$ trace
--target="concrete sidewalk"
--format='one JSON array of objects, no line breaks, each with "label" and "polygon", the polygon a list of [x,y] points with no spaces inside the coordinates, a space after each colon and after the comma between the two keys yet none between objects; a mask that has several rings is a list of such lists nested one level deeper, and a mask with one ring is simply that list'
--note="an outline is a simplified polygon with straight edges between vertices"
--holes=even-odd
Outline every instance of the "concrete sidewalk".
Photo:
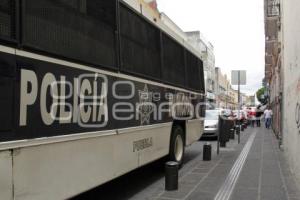
[{"label": "concrete sidewalk", "polygon": [[263,128],[261,129],[254,129],[257,133],[254,142],[243,169],[240,175],[231,199],[235,200],[238,199],[253,199],[288,200],[293,200],[300,199],[299,192],[297,189],[295,182],[287,164],[283,156],[283,152],[279,150],[278,142],[271,130],[267,130]]},{"label": "concrete sidewalk", "polygon": [[[162,178],[144,190],[134,195],[129,199],[145,199],[168,200],[184,200],[188,199],[195,200],[213,200],[211,199],[222,200],[230,199],[233,200],[251,200],[255,199],[262,200],[293,200],[300,199],[300,196],[288,166],[278,146],[278,142],[272,132],[263,128],[249,128],[241,134],[241,143],[237,145],[237,139],[227,143],[227,147],[221,149],[220,155],[216,155],[216,143],[213,144],[213,159],[209,162],[202,161],[202,154],[187,164],[180,171],[179,190],[172,192],[164,191],[164,179]],[[201,142],[201,148],[204,142]]]}]

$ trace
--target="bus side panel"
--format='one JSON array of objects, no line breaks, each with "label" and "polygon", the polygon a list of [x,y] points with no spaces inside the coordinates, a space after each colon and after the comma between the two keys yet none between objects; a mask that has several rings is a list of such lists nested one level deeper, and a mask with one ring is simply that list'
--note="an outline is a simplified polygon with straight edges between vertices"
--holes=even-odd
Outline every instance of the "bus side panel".
[{"label": "bus side panel", "polygon": [[172,123],[168,123],[170,124],[164,125],[164,126],[148,130],[141,133],[143,136],[141,137],[153,138],[153,148],[146,148],[142,151],[140,151],[139,156],[139,166],[142,166],[155,160],[163,157],[167,155],[168,155],[169,151],[170,140],[172,125]]},{"label": "bus side panel", "polygon": [[196,141],[202,136],[203,132],[203,120],[197,119],[193,120],[189,120],[186,124],[186,145],[190,145],[194,142]]},{"label": "bus side panel", "polygon": [[190,145],[194,142],[198,140],[202,136],[204,129],[205,108],[205,100],[203,96],[198,96],[198,97],[192,100],[192,104],[193,104],[195,109],[195,113],[197,117],[196,119],[188,120],[186,123],[186,145]]},{"label": "bus side panel", "polygon": [[[6,47],[0,46],[0,51],[4,51],[9,53],[0,52],[0,141],[8,139],[14,137],[13,129],[14,115],[14,105],[15,101],[14,96],[14,86],[16,66],[16,60],[14,55],[14,49]],[[0,199],[13,199],[13,181],[12,172],[13,162],[12,158],[11,151],[0,151]]]},{"label": "bus side panel", "polygon": [[[132,165],[126,169],[137,167],[137,156],[131,155],[123,155],[116,161],[114,149],[114,142],[117,138],[116,134],[115,136],[109,136],[66,142],[22,148],[14,152],[14,165],[13,169],[15,194],[15,199],[31,200],[34,199],[64,199],[73,196],[97,186],[115,177],[115,170],[118,165]],[[126,141],[124,143],[124,149],[126,149],[125,145]]]},{"label": "bus side panel", "polygon": [[12,171],[12,159],[11,152],[9,151],[2,151],[4,152],[0,152],[0,194],[0,199],[4,199],[8,200],[13,199],[13,190]]},{"label": "bus side panel", "polygon": [[168,154],[169,148],[169,142],[172,123],[160,125],[155,128],[133,131],[120,131],[119,135],[104,136],[96,138],[84,139],[73,141],[22,148],[14,151],[14,185],[15,189],[14,193],[16,199],[63,199],[68,198],[83,192],[113,179],[152,161],[156,160]]}]

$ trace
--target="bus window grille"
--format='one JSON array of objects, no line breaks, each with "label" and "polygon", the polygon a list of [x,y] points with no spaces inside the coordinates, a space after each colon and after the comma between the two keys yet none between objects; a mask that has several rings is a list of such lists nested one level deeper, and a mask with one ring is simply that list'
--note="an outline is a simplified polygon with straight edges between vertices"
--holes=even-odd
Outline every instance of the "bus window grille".
[{"label": "bus window grille", "polygon": [[166,34],[162,34],[163,48],[163,54],[164,56],[163,61],[164,65],[162,69],[162,76],[163,80],[167,80],[167,81],[179,86],[184,87],[185,87],[185,69],[184,52],[184,48],[168,36]]},{"label": "bus window grille", "polygon": [[15,0],[1,0],[0,3],[0,38],[5,39],[13,40],[16,39],[16,24],[15,20],[16,16],[15,5]]},{"label": "bus window grille", "polygon": [[199,59],[198,62],[200,73],[200,81],[201,79],[200,86],[200,91],[203,92],[205,91],[205,87],[204,72],[203,65],[203,61]]},{"label": "bus window grille", "polygon": [[121,69],[127,72],[146,76],[151,77],[156,79],[160,78],[161,59],[160,54],[160,33],[159,29],[152,25],[144,19],[123,5],[120,5],[120,25],[122,54],[121,55],[122,64]]},{"label": "bus window grille", "polygon": [[186,51],[186,61],[187,79],[187,87],[191,89],[199,91],[200,89],[201,91],[201,84],[203,80],[201,76],[201,65],[200,67],[201,61],[197,57],[188,51]]},{"label": "bus window grille", "polygon": [[72,59],[95,65],[99,65],[112,68],[116,68],[116,43],[115,38],[116,22],[115,18],[116,14],[116,2],[112,0],[103,0],[99,1],[89,0],[24,0],[25,4],[23,11],[24,15],[23,24],[23,39],[25,46],[63,57]]}]

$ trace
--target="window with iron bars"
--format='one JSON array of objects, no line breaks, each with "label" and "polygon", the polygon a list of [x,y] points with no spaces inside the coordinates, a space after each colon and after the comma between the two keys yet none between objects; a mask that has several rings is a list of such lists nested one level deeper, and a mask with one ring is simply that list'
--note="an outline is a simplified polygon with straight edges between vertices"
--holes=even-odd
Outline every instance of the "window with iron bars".
[{"label": "window with iron bars", "polygon": [[268,0],[268,8],[267,13],[269,17],[275,16],[279,16],[280,14],[280,5],[279,0]]}]

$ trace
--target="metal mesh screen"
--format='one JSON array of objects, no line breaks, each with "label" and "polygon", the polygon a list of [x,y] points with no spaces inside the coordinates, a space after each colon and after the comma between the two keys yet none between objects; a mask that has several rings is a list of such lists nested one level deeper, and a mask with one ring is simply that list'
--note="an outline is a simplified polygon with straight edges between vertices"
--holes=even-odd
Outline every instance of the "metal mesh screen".
[{"label": "metal mesh screen", "polygon": [[184,86],[185,84],[185,69],[184,52],[184,48],[168,36],[165,34],[162,35],[163,49],[163,61],[164,65],[162,69],[162,79],[180,86]]},{"label": "metal mesh screen", "polygon": [[1,0],[0,3],[0,38],[5,39],[13,40],[16,39],[16,31],[15,26],[16,28],[15,21],[15,0]]},{"label": "metal mesh screen", "polygon": [[197,91],[201,90],[201,81],[202,81],[200,76],[201,76],[200,70],[199,59],[191,53],[188,51],[186,51],[186,79],[187,87],[191,89],[197,90]]},{"label": "metal mesh screen", "polygon": [[125,71],[148,76],[156,78],[160,78],[161,61],[160,50],[160,31],[155,26],[151,24],[141,17],[123,5],[120,5],[120,22],[121,44],[121,59],[122,63],[121,68]]},{"label": "metal mesh screen", "polygon": [[200,70],[200,89],[203,93],[205,90],[205,83],[204,76],[203,61],[199,59],[198,58],[198,63]]},{"label": "metal mesh screen", "polygon": [[96,65],[103,65],[107,67],[116,68],[116,45],[115,36],[116,22],[115,18],[116,14],[116,0],[37,0],[24,0],[23,14],[23,41],[26,46],[64,57],[73,59]]}]

